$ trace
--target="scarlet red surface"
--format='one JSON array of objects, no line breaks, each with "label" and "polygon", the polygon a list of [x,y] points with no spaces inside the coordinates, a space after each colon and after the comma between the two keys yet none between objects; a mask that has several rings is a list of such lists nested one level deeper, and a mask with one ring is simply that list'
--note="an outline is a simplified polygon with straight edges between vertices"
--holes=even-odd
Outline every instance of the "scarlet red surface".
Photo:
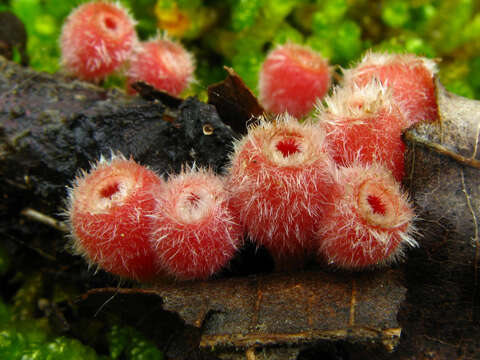
[{"label": "scarlet red surface", "polygon": [[[195,66],[192,56],[178,43],[165,39],[159,39],[139,44],[130,61],[130,66],[127,72],[128,84],[139,81],[142,81],[158,89],[169,93],[173,95],[178,95],[185,90],[192,80]],[[128,92],[134,92],[134,90],[128,85]]]},{"label": "scarlet red surface", "polygon": [[354,160],[366,164],[376,161],[382,163],[391,170],[396,180],[401,181],[404,175],[404,159],[405,145],[401,137],[405,125],[404,119],[399,108],[396,107],[389,110],[386,108],[380,109],[374,113],[358,118],[352,117],[347,115],[346,117],[338,116],[330,123],[324,124],[327,134],[327,139],[332,156],[337,163],[341,165],[351,164]]},{"label": "scarlet red surface", "polygon": [[386,210],[381,198],[378,196],[372,195],[368,195],[367,200],[373,212],[373,213],[377,214],[386,215]]},{"label": "scarlet red surface", "polygon": [[230,209],[227,192],[224,186],[224,181],[211,172],[203,170],[197,171],[193,170],[171,177],[168,182],[165,191],[159,198],[154,215],[154,229],[152,238],[158,258],[159,265],[165,273],[181,280],[206,279],[221,270],[233,257],[242,241],[243,231]]},{"label": "scarlet red surface", "polygon": [[260,72],[259,87],[259,93],[260,101],[267,111],[277,114],[280,114],[286,111],[295,117],[300,117],[305,115],[313,109],[316,100],[323,97],[329,89],[330,83],[330,71],[327,61],[321,55],[306,47],[293,44],[289,44],[278,47],[270,52],[263,64]]},{"label": "scarlet red surface", "polygon": [[75,9],[68,17],[63,26],[60,41],[62,56],[61,62],[67,72],[81,79],[91,81],[99,81],[119,68],[129,56],[137,39],[135,29],[135,22],[129,15],[127,11],[117,4],[108,2],[91,2],[82,5]]},{"label": "scarlet red surface", "polygon": [[412,56],[391,54],[383,65],[380,61],[374,64],[370,64],[369,62],[361,63],[355,68],[351,70],[351,80],[359,85],[364,85],[376,78],[393,89],[393,95],[405,112],[409,121],[407,127],[421,121],[435,121],[438,116],[438,109],[436,101],[434,79],[434,75],[431,70],[427,68],[421,58]]},{"label": "scarlet red surface", "polygon": [[279,141],[276,146],[277,150],[280,151],[285,158],[295,153],[300,152],[299,147],[299,146],[294,139],[288,139],[288,138],[283,141]]},{"label": "scarlet red surface", "polygon": [[75,250],[86,258],[88,262],[114,274],[126,278],[144,281],[152,279],[157,273],[155,254],[149,239],[151,231],[152,222],[151,215],[155,206],[155,201],[154,197],[164,185],[164,181],[153,172],[131,160],[116,158],[109,163],[101,163],[84,177],[78,179],[70,194],[69,218],[71,223]]},{"label": "scarlet red surface", "polygon": [[334,193],[335,186],[331,170],[332,162],[325,150],[323,142],[323,132],[310,124],[301,124],[293,119],[285,121],[280,120],[275,123],[264,123],[250,130],[249,135],[238,143],[232,158],[228,187],[232,192],[232,202],[242,225],[254,242],[267,248],[274,258],[277,268],[301,268],[308,255],[312,251],[314,234],[317,227],[317,219],[322,216],[324,205]]},{"label": "scarlet red surface", "polygon": [[389,264],[402,257],[405,247],[417,245],[411,236],[413,231],[412,222],[414,214],[405,196],[401,193],[399,184],[395,182],[387,170],[377,165],[371,166],[354,166],[340,169],[340,193],[329,207],[321,221],[321,226],[318,233],[319,253],[327,259],[329,263],[336,266],[349,269],[359,269]]}]

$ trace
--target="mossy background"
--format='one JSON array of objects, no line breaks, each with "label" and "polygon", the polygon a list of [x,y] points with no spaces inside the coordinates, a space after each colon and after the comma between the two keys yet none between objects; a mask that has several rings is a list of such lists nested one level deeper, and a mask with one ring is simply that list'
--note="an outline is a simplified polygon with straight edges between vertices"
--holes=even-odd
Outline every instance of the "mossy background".
[{"label": "mossy background", "polygon": [[[186,92],[205,99],[207,86],[224,78],[223,65],[231,66],[238,72],[252,90],[256,91],[259,67],[270,48],[288,41],[309,45],[329,59],[331,64],[346,67],[357,61],[367,49],[412,53],[438,59],[441,81],[452,91],[460,95],[480,99],[480,0],[408,0],[359,1],[347,0],[177,0],[121,0],[138,21],[137,29],[141,39],[147,39],[163,32],[180,41],[195,55],[197,64],[196,76],[197,82]],[[162,359],[162,353],[141,334],[131,328],[119,326],[113,318],[108,327],[108,349],[96,350],[78,340],[66,337],[44,317],[45,311],[38,311],[42,303],[53,305],[71,301],[82,289],[67,286],[65,281],[49,287],[49,291],[45,293],[44,277],[30,268],[13,268],[10,248],[0,243],[0,278],[3,284],[8,284],[8,294],[2,293],[0,304],[0,359],[95,359],[99,358]],[[24,22],[28,35],[27,49],[31,67],[39,71],[54,73],[60,71],[58,40],[64,20],[72,8],[83,2],[78,0],[0,0],[0,11],[12,11]],[[122,76],[114,76],[104,82],[103,87],[123,86]],[[38,248],[35,256],[45,257]],[[18,51],[14,60],[20,61]]]},{"label": "mossy background", "polygon": [[[195,55],[197,60],[197,83],[188,92],[204,97],[206,86],[223,78],[222,65],[232,66],[243,78],[252,90],[256,91],[259,67],[269,49],[276,45],[290,41],[309,45],[329,59],[331,64],[347,67],[356,61],[366,49],[414,53],[432,58],[440,58],[440,76],[443,83],[455,93],[473,98],[480,98],[480,0],[386,0],[375,2],[364,0],[207,0],[121,0],[138,21],[137,29],[141,39],[147,39],[162,31],[183,42]],[[11,10],[25,23],[29,37],[28,48],[31,66],[40,71],[55,72],[60,70],[58,40],[63,21],[71,9],[83,2],[79,0],[58,1],[54,0],[1,0],[0,10]],[[106,81],[105,86],[122,86],[122,79],[117,78]]]}]

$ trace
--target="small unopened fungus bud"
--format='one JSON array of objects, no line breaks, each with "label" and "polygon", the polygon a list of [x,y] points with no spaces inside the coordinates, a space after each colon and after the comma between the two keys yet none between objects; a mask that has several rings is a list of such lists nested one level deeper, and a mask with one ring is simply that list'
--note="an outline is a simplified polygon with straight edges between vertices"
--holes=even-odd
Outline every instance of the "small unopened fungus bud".
[{"label": "small unopened fungus bud", "polygon": [[412,125],[420,121],[435,121],[438,116],[438,112],[435,94],[434,76],[437,72],[437,68],[435,62],[429,59],[411,54],[393,54],[368,52],[358,65],[351,69],[345,70],[344,85],[349,87],[349,84],[365,85],[375,78],[382,82],[385,85],[392,88],[394,98],[400,105],[405,113],[408,120],[407,127]]},{"label": "small unopened fungus bud", "polygon": [[333,161],[328,156],[323,141],[323,133],[320,128],[308,123],[300,123],[295,119],[285,115],[272,122],[262,121],[258,126],[250,128],[248,134],[235,145],[235,151],[231,159],[231,169],[228,186],[232,193],[232,202],[242,224],[254,242],[267,248],[275,260],[278,269],[291,269],[302,266],[313,245],[312,241],[316,228],[317,218],[322,216],[323,205],[334,191],[335,186],[333,181],[332,172]]},{"label": "small unopened fungus bud", "polygon": [[330,71],[327,60],[311,49],[307,47],[290,43],[285,45],[279,46],[269,53],[261,68],[259,80],[259,93],[260,101],[267,111],[276,114],[287,112],[295,117],[301,117],[307,114],[312,110],[317,99],[321,99],[328,91],[330,84]]},{"label": "small unopened fungus bud", "polygon": [[407,126],[407,120],[392,95],[392,90],[383,85],[373,78],[368,84],[359,86],[352,84],[351,86],[337,87],[331,96],[325,98],[325,106],[319,105],[318,122],[325,130],[327,134],[327,140],[332,157],[340,165],[347,165],[357,161],[363,164],[368,164],[374,162],[380,162],[390,169],[397,180],[401,181],[404,175],[404,157],[405,145],[401,138],[403,129]]},{"label": "small unopened fungus bud", "polygon": [[186,89],[193,80],[193,75],[195,68],[193,56],[179,43],[163,38],[154,40],[142,43],[137,46],[130,61],[130,65],[127,72],[128,84],[128,92],[135,92],[129,85],[135,82],[142,81],[152,86],[158,90],[164,91],[176,96]]},{"label": "small unopened fungus bud", "polygon": [[372,164],[367,167],[354,165],[350,167],[340,168],[338,178],[340,193],[329,206],[323,218],[319,218],[320,225],[318,233],[319,254],[327,259],[330,264],[343,268],[356,270],[371,267],[376,267],[389,264],[401,258],[406,247],[417,246],[417,242],[413,239],[414,228],[412,224],[414,213],[406,197],[401,191],[398,183],[394,180],[389,171],[379,165]]},{"label": "small unopened fungus bud", "polygon": [[127,160],[120,156],[114,156],[110,162],[102,158],[90,171],[77,178],[70,190],[67,213],[71,229],[73,241],[73,250],[85,258],[89,264],[125,278],[143,281],[152,279],[157,273],[154,250],[149,239],[152,221],[151,215],[155,206],[154,194],[159,192],[164,185],[164,181],[152,171],[138,164],[132,160]]},{"label": "small unopened fungus bud", "polygon": [[61,54],[61,64],[68,73],[83,80],[97,82],[121,67],[130,55],[137,40],[135,29],[135,22],[129,14],[120,4],[101,1],[95,1],[80,5],[68,17],[63,26],[60,40]]},{"label": "small unopened fungus bud", "polygon": [[221,270],[233,257],[242,242],[243,233],[241,228],[230,209],[228,193],[225,188],[224,179],[214,175],[212,171],[192,169],[173,176],[168,180],[165,190],[157,200],[157,206],[153,215],[154,225],[154,230],[152,234],[152,242],[158,257],[159,265],[166,274],[181,280],[206,279]]}]

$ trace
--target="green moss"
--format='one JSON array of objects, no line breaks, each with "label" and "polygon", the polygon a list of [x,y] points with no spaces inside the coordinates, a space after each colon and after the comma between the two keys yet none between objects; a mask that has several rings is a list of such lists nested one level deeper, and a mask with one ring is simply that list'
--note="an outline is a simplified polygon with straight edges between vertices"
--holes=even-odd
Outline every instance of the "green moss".
[{"label": "green moss", "polygon": [[304,42],[304,38],[303,34],[292,26],[286,23],[280,25],[277,31],[272,40],[272,45],[284,44],[288,42],[292,42],[294,43],[301,44]]},{"label": "green moss", "polygon": [[263,1],[261,0],[256,1],[246,0],[236,0],[233,5],[231,11],[231,26],[234,31],[240,31],[250,27],[255,23],[258,16],[263,5]]},{"label": "green moss", "polygon": [[411,19],[409,3],[399,0],[391,0],[383,3],[382,14],[382,19],[385,23],[393,28],[403,27],[408,24]]},{"label": "green moss", "polygon": [[319,1],[317,0],[317,3],[321,4],[323,7],[321,11],[328,20],[332,23],[340,21],[344,18],[349,8],[348,0],[341,0]]},{"label": "green moss", "polygon": [[37,70],[53,73],[59,70],[59,58],[60,54],[58,46],[58,40],[63,19],[68,13],[72,6],[70,1],[68,7],[63,4],[58,5],[58,1],[50,0],[41,1],[39,0],[11,0],[11,10],[24,22],[28,36],[27,51],[30,58],[30,65]]},{"label": "green moss", "polygon": [[376,51],[384,51],[394,53],[412,53],[416,54],[420,56],[425,56],[433,59],[436,55],[435,50],[421,38],[414,35],[416,33],[406,32],[402,34],[391,38],[373,47]]},{"label": "green moss", "polygon": [[437,9],[436,15],[430,19],[427,29],[428,31],[429,40],[440,56],[444,56],[452,52],[462,44],[463,40],[459,34],[462,34],[465,28],[470,21],[474,12],[474,7],[473,0],[444,0],[439,2]]},{"label": "green moss", "polygon": [[258,76],[261,66],[264,60],[264,54],[258,52],[254,51],[247,51],[240,53],[234,57],[232,61],[232,65],[234,69],[242,78],[245,82],[248,87],[255,93],[257,92]]},{"label": "green moss", "polygon": [[95,351],[91,348],[84,345],[77,340],[64,337],[53,338],[46,319],[25,318],[19,321],[15,312],[15,305],[12,309],[4,303],[0,301],[0,359],[19,360],[65,360],[76,359],[95,360],[99,359]]},{"label": "green moss", "polygon": [[[142,40],[155,35],[160,30],[186,41],[187,47],[203,48],[199,53],[197,77],[200,81],[187,92],[204,96],[206,85],[218,81],[223,65],[232,65],[254,91],[257,87],[259,64],[271,48],[289,41],[310,45],[329,59],[332,64],[347,66],[356,61],[366,49],[372,47],[379,50],[414,53],[432,58],[439,57],[445,60],[439,65],[442,72],[460,62],[473,62],[470,75],[448,80],[459,90],[480,99],[480,87],[475,79],[479,78],[475,59],[480,58],[480,17],[477,4],[472,0],[441,0],[431,1],[383,0],[379,2],[338,0],[262,0],[258,1],[236,0],[221,1],[217,0],[121,0],[138,20],[137,29]],[[24,21],[29,35],[28,50],[32,67],[38,70],[52,72],[59,71],[59,58],[58,39],[63,21],[72,8],[83,0],[70,0],[59,2],[55,0],[11,0],[4,2],[3,8],[9,8]],[[124,87],[123,79],[114,78],[105,80],[105,87]],[[206,71],[212,58],[219,71]]]},{"label": "green moss", "polygon": [[[17,360],[97,360],[108,359],[108,357],[98,355],[93,348],[85,345],[78,340],[62,336],[56,337],[49,327],[47,319],[43,318],[30,318],[18,321],[14,309],[0,300],[0,359]],[[123,327],[114,324],[110,329],[107,338],[109,346],[109,358],[113,359],[140,360],[163,360],[163,354],[155,345],[136,330],[130,327]]]},{"label": "green moss", "polygon": [[476,57],[471,59],[468,66],[470,70],[470,76],[468,76],[467,80],[469,84],[474,90],[477,98],[480,98],[480,57]]},{"label": "green moss", "polygon": [[75,360],[79,359],[86,360],[95,360],[99,358],[96,353],[93,349],[84,345],[78,340],[64,337],[60,337],[50,342],[43,345],[43,349],[47,355],[48,360]]},{"label": "green moss", "polygon": [[163,355],[151,341],[147,340],[144,336],[134,329],[130,327],[122,327],[115,325],[111,327],[111,328],[108,334],[110,357],[115,360],[122,357],[128,360],[163,360]]},{"label": "green moss", "polygon": [[17,321],[25,320],[33,317],[37,307],[37,302],[42,290],[43,286],[43,277],[41,273],[36,273],[32,275],[23,275],[24,280],[22,285],[15,295],[13,301],[12,313],[14,317]]},{"label": "green moss", "polygon": [[474,90],[466,83],[462,80],[455,80],[445,85],[447,89],[447,90],[458,95],[470,98],[474,98]]}]

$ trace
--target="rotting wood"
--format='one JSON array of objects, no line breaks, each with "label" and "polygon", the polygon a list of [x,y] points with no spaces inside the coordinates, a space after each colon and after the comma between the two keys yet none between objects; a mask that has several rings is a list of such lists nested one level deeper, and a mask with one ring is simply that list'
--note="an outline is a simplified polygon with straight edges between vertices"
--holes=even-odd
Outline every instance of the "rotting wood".
[{"label": "rotting wood", "polygon": [[199,347],[210,349],[227,348],[234,349],[284,345],[297,346],[314,343],[323,340],[382,344],[389,351],[393,351],[400,338],[401,329],[396,319],[398,308],[404,299],[406,290],[400,283],[399,270],[389,270],[364,274],[331,274],[318,271],[311,271],[288,274],[279,273],[238,278],[221,279],[197,282],[175,283],[160,283],[151,289],[103,289],[93,290],[85,295],[84,299],[98,295],[105,296],[113,291],[134,296],[139,293],[159,296],[163,309],[178,314],[185,323],[202,329]]},{"label": "rotting wood", "polygon": [[[437,79],[436,90],[440,118],[436,123],[419,124],[407,132],[404,137],[407,145],[406,162],[407,177],[405,181],[415,205],[418,218],[417,224],[421,234],[419,238],[420,248],[410,252],[406,268],[406,276],[408,291],[407,301],[399,318],[406,331],[417,335],[406,338],[399,351],[415,349],[433,353],[439,360],[462,356],[466,358],[480,352],[480,347],[475,335],[480,330],[479,267],[480,241],[479,237],[480,195],[480,154],[478,148],[480,140],[480,102],[448,93]],[[418,314],[414,317],[408,316],[409,311]]]},{"label": "rotting wood", "polygon": [[[106,90],[87,83],[73,80],[57,75],[36,72],[30,69],[21,67],[0,57],[0,189],[4,195],[19,196],[19,190],[51,211],[57,211],[66,193],[65,188],[74,178],[79,169],[86,169],[102,155],[109,157],[111,153],[120,152],[162,173],[179,171],[185,163],[195,163],[199,166],[208,166],[219,172],[227,161],[234,132],[222,122],[214,106],[203,103],[192,97],[182,101],[163,94],[162,99],[166,104],[154,98],[159,92],[148,92],[147,100],[137,96],[129,96],[118,90]],[[207,136],[203,130],[207,124],[210,131]],[[31,206],[39,211],[45,211],[43,207]],[[147,94],[147,89],[143,85],[142,91]]]}]

